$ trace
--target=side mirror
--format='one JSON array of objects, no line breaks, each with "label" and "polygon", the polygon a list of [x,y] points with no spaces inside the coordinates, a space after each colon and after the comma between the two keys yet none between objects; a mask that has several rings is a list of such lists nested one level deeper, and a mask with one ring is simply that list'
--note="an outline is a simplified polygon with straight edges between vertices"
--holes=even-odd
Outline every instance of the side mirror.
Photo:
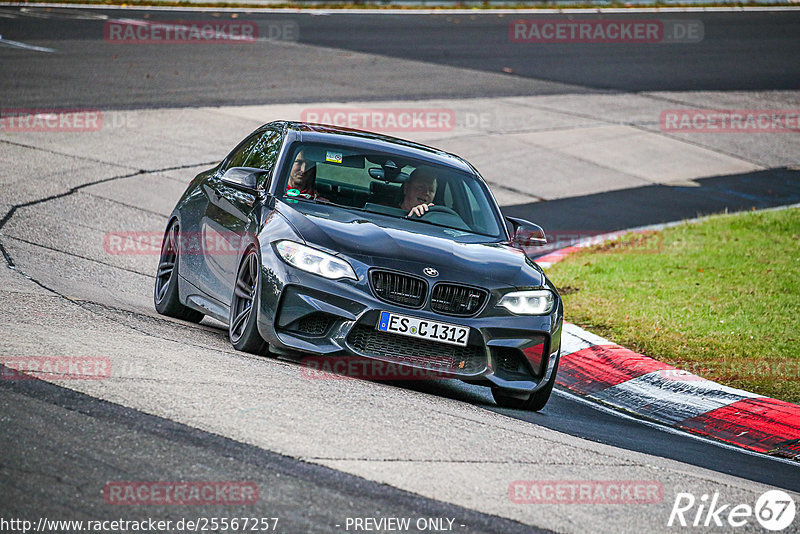
[{"label": "side mirror", "polygon": [[268,170],[246,167],[232,167],[225,171],[220,179],[227,184],[247,192],[255,194],[259,192],[258,184],[263,177],[269,174]]},{"label": "side mirror", "polygon": [[513,228],[513,233],[511,243],[517,248],[523,249],[533,246],[542,246],[547,244],[547,239],[544,231],[540,226],[525,220],[511,217],[505,217],[511,224]]}]

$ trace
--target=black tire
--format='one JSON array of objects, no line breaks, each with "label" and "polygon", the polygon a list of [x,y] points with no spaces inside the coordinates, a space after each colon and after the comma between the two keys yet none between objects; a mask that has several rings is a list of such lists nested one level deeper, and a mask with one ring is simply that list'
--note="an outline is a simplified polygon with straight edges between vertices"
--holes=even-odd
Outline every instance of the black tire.
[{"label": "black tire", "polygon": [[508,395],[501,388],[492,388],[492,394],[498,406],[507,408],[518,409],[537,412],[543,409],[547,403],[551,395],[554,386],[557,373],[558,363],[558,359],[556,365],[550,378],[542,388],[533,393],[526,399],[522,399]]},{"label": "black tire", "polygon": [[190,308],[182,304],[179,299],[178,276],[180,248],[180,229],[177,221],[173,221],[166,231],[162,244],[159,262],[154,287],[154,303],[156,311],[160,314],[196,323],[200,322],[205,315],[201,312]]},{"label": "black tire", "polygon": [[257,311],[260,301],[260,263],[257,251],[251,247],[244,255],[237,271],[231,303],[229,321],[229,339],[236,350],[257,354],[267,354],[268,345],[258,333],[257,322]]}]

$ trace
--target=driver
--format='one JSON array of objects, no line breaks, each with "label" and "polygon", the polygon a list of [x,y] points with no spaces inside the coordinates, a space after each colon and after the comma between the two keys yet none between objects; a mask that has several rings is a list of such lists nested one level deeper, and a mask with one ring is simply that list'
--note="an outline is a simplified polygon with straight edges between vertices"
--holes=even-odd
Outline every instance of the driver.
[{"label": "driver", "polygon": [[306,198],[324,200],[324,199],[318,196],[315,188],[316,172],[316,166],[314,161],[306,158],[305,150],[301,150],[296,156],[291,168],[287,185],[287,193],[292,190],[297,190],[296,194],[290,196],[302,196]]},{"label": "driver", "polygon": [[407,181],[402,184],[401,189],[404,197],[398,206],[404,210],[408,210],[408,216],[415,215],[419,218],[426,213],[433,204],[433,200],[436,193],[438,181],[436,176],[432,170],[422,167],[413,170]]}]

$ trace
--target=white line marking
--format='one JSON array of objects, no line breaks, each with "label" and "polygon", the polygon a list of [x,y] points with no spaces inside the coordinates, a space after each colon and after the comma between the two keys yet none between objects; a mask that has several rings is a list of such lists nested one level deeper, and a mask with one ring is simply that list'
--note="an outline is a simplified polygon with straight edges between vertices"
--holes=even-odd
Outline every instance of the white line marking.
[{"label": "white line marking", "polygon": [[[68,13],[44,11],[35,7],[24,7],[19,10],[20,15],[34,18],[53,19],[87,20],[104,20],[108,18],[106,14],[84,13],[72,10]],[[36,4],[36,6],[40,6],[40,4]]]},{"label": "white line marking", "polygon": [[2,35],[0,35],[0,45],[5,45],[9,47],[15,48],[19,48],[29,50],[42,52],[53,53],[57,52],[57,50],[49,48],[36,46],[23,43],[2,38]]},{"label": "white line marking", "polygon": [[789,459],[760,453],[719,441],[682,431],[673,427],[654,422],[633,416],[605,406],[556,387],[553,392],[558,395],[611,415],[636,422],[671,434],[682,436],[748,455],[780,462],[797,467],[799,462]]},{"label": "white line marking", "polygon": [[152,24],[151,22],[138,19],[121,18],[123,19],[109,19],[108,23],[114,24],[114,23],[118,24],[122,24],[138,26],[147,26]]},{"label": "white line marking", "polygon": [[35,11],[27,7],[20,8],[20,13],[26,16],[34,18],[39,18],[48,19],[52,18],[52,14],[36,11]]}]

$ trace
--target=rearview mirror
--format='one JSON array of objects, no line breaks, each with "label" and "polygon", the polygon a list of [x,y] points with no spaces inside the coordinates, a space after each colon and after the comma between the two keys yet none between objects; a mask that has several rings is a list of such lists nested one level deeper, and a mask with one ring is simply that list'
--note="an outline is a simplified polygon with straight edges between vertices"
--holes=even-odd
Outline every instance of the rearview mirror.
[{"label": "rearview mirror", "polygon": [[544,230],[538,225],[528,221],[521,219],[509,217],[505,217],[512,225],[514,231],[511,239],[512,245],[523,250],[527,247],[536,246],[542,246],[547,244],[547,239]]},{"label": "rearview mirror", "polygon": [[408,180],[409,175],[396,168],[396,172],[391,172],[387,173],[385,169],[374,167],[368,170],[370,177],[376,180],[381,180],[386,182],[401,183]]},{"label": "rearview mirror", "polygon": [[254,194],[258,192],[258,184],[265,176],[269,174],[269,171],[263,169],[244,167],[232,167],[225,171],[221,178],[223,182],[237,188]]}]

